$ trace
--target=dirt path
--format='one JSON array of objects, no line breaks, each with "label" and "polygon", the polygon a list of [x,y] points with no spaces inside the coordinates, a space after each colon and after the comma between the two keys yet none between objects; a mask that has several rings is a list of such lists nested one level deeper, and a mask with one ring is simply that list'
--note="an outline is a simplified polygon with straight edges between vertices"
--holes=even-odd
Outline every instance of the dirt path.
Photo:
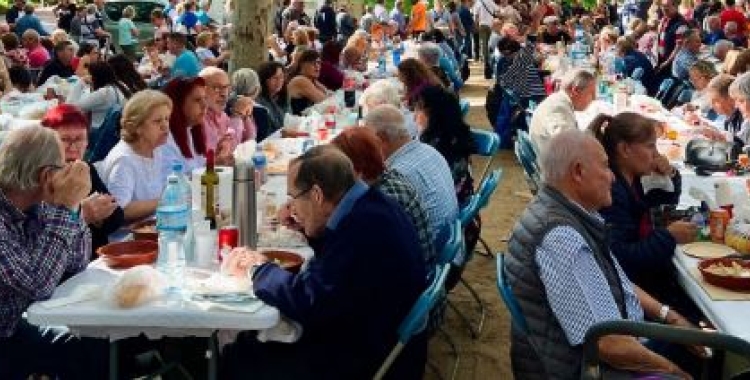
[{"label": "dirt path", "polygon": [[[457,344],[460,356],[460,362],[457,379],[511,379],[509,352],[509,337],[510,317],[498,293],[496,286],[496,267],[494,259],[476,255],[464,274],[464,278],[476,289],[487,308],[487,315],[484,328],[478,339],[473,339],[455,313],[448,310],[444,327]],[[516,219],[529,200],[518,194],[528,192],[522,171],[511,151],[502,151],[494,158],[493,169],[499,167],[503,168],[503,177],[487,208],[481,214],[483,222],[482,236],[489,244],[494,253],[506,250],[505,240]],[[473,127],[490,128],[484,107],[486,93],[489,82],[483,79],[480,65],[472,65],[472,76],[461,93],[461,98],[469,100],[472,106],[468,118],[469,124]],[[430,361],[439,367],[444,378],[448,378],[453,361],[450,349],[443,338],[438,336],[431,341],[430,350]],[[466,289],[459,285],[450,296],[451,300],[471,317],[478,317],[476,305]],[[480,173],[486,160],[474,160],[474,173]],[[426,379],[438,379],[428,368]]]}]

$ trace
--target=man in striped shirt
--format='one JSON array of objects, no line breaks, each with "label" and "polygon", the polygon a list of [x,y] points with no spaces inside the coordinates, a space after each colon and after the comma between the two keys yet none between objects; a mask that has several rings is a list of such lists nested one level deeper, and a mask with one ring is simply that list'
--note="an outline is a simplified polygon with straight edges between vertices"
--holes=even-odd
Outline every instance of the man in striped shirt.
[{"label": "man in striped shirt", "polygon": [[104,378],[106,371],[106,341],[74,338],[60,331],[31,325],[21,316],[32,302],[49,299],[62,277],[80,272],[87,265],[91,249],[91,236],[85,221],[77,216],[80,203],[89,193],[91,186],[88,165],[79,161],[65,166],[62,144],[54,130],[38,127],[31,127],[10,133],[0,149],[0,300],[0,379],[26,379],[29,374],[40,373],[63,379]]}]

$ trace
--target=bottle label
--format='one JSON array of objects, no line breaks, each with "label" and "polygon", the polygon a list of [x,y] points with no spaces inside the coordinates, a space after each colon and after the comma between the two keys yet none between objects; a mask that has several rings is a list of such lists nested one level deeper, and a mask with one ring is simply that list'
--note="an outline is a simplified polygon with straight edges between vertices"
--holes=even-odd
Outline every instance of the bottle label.
[{"label": "bottle label", "polygon": [[[218,213],[219,205],[219,201],[217,188],[213,185],[201,185],[201,209],[207,217],[211,216],[215,217]],[[207,202],[210,196],[210,202]]]}]

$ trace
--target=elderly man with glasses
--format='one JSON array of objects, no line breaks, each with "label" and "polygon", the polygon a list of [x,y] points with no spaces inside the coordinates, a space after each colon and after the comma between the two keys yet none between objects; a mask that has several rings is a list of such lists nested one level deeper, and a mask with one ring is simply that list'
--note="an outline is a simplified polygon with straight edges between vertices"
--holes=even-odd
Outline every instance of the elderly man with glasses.
[{"label": "elderly man with glasses", "polygon": [[52,377],[65,379],[104,378],[106,363],[106,342],[75,338],[55,329],[32,326],[22,317],[30,303],[49,298],[62,278],[79,272],[87,265],[91,247],[91,232],[77,213],[81,202],[88,194],[91,186],[88,166],[80,160],[66,165],[61,140],[54,131],[39,126],[11,132],[0,148],[0,297],[3,301],[0,305],[0,379],[24,379],[35,373],[43,373]]},{"label": "elderly man with glasses", "polygon": [[[278,308],[282,314],[300,324],[302,328],[301,338],[294,344],[257,343],[253,338],[239,340],[225,351],[227,378],[245,378],[250,367],[254,379],[362,379],[372,377],[396,341],[398,326],[426,285],[425,267],[415,228],[402,208],[378,190],[356,179],[352,163],[347,156],[333,146],[320,146],[311,149],[289,164],[287,190],[296,220],[306,235],[319,241],[314,257],[303,272],[295,274],[286,271],[260,254],[241,248],[233,251],[228,262],[231,273],[252,278],[254,294],[268,304]],[[394,379],[421,379],[426,359],[426,339],[419,337],[409,344],[392,369]]]}]

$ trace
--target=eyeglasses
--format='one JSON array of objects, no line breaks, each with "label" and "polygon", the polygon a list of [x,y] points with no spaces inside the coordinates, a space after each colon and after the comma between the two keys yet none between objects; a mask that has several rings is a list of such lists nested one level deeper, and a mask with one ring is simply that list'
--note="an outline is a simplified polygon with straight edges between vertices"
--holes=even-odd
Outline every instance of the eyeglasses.
[{"label": "eyeglasses", "polygon": [[54,172],[57,171],[61,170],[65,167],[62,165],[54,164],[50,164],[48,165],[44,165],[38,168],[38,172],[40,173],[46,169],[49,169]]},{"label": "eyeglasses", "polygon": [[230,91],[229,90],[231,89],[231,85],[213,85],[207,87],[213,91],[218,92]]},{"label": "eyeglasses", "polygon": [[309,192],[313,189],[313,186],[311,186],[306,189],[307,190],[302,191],[295,195],[289,194],[288,195],[289,199],[291,200],[295,200],[301,197]]},{"label": "eyeglasses", "polygon": [[74,146],[80,148],[86,145],[88,141],[86,137],[79,137],[77,138],[61,138],[61,141],[67,146]]}]

